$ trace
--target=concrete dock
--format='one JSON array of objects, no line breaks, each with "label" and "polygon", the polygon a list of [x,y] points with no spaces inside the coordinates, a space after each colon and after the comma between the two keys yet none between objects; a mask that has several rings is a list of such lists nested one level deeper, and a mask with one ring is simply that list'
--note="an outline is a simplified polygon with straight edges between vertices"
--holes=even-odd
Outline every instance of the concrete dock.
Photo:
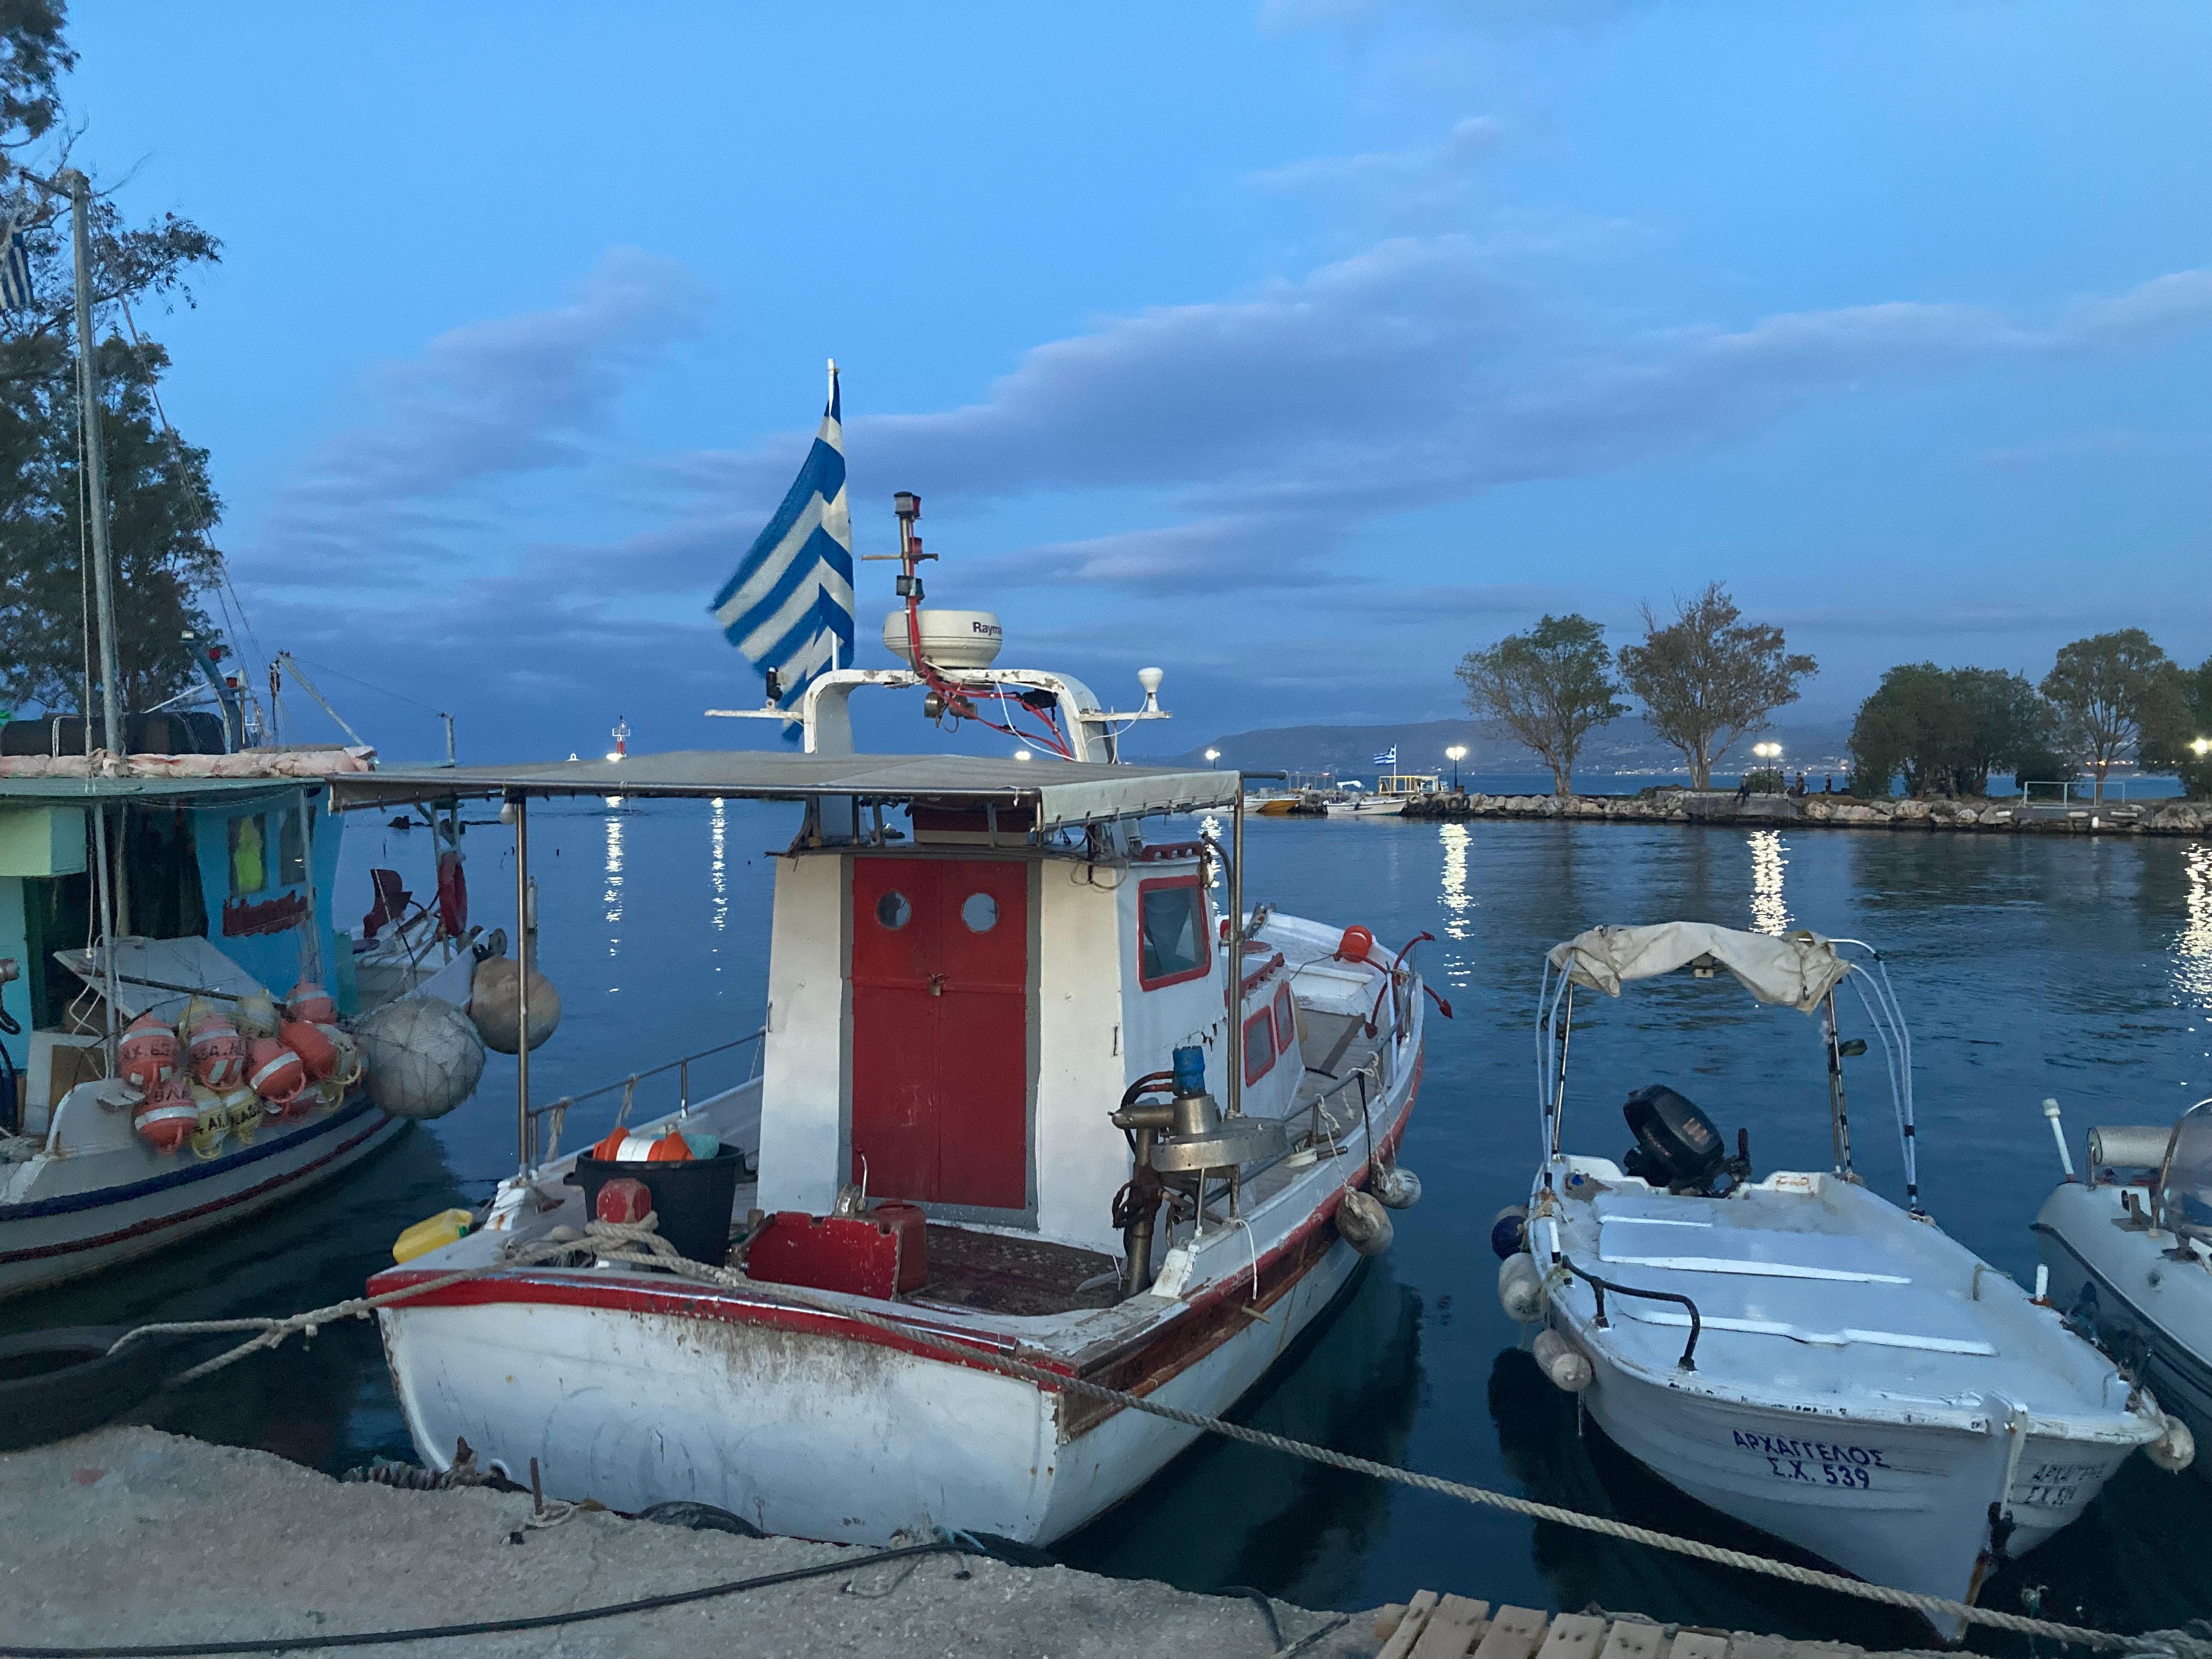
[{"label": "concrete dock", "polygon": [[[120,1427],[0,1458],[0,1655],[19,1646],[215,1641],[386,1630],[568,1612],[843,1559],[852,1571],[660,1610],[519,1633],[374,1644],[349,1651],[443,1659],[649,1659],[652,1655],[745,1654],[749,1659],[921,1659],[938,1655],[1123,1659],[1136,1652],[1260,1659],[1278,1650],[1259,1607],[1245,1598],[1201,1595],[1060,1568],[1024,1568],[967,1555],[932,1555],[868,1569],[866,1550],[690,1530],[586,1510],[553,1526],[534,1526],[531,1498],[478,1488],[425,1492],[339,1481],[264,1453],[209,1444],[142,1427]],[[1379,1646],[1370,1615],[1352,1620],[1302,1652],[1324,1659],[1372,1655]],[[1289,1644],[1327,1629],[1337,1617],[1275,1603],[1276,1618]]]}]

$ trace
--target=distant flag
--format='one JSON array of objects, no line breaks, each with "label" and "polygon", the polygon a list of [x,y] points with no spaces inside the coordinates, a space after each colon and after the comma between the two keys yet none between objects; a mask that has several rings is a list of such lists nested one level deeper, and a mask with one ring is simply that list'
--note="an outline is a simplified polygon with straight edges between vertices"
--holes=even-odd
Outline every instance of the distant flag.
[{"label": "distant flag", "polygon": [[10,312],[31,309],[34,304],[27,232],[18,228],[21,209],[10,211],[0,224],[0,307]]},{"label": "distant flag", "polygon": [[807,685],[824,670],[852,665],[854,638],[852,538],[842,447],[838,372],[833,360],[829,368],[829,395],[824,417],[804,464],[780,506],[710,607],[726,637],[767,678],[778,706],[794,712]]},{"label": "distant flag", "polygon": [[1398,763],[1398,749],[1395,745],[1387,750],[1374,754],[1371,763],[1377,768],[1395,769]]}]

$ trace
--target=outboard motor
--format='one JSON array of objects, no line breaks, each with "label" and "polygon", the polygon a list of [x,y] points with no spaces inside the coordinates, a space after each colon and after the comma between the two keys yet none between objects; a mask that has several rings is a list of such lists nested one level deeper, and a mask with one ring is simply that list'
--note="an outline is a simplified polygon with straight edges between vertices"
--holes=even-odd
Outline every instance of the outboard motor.
[{"label": "outboard motor", "polygon": [[1722,1136],[1711,1120],[1687,1098],[1664,1085],[1652,1085],[1631,1093],[1624,1107],[1624,1115],[1637,1141],[1621,1163],[1625,1172],[1679,1194],[1702,1195],[1710,1193],[1716,1177],[1725,1174],[1740,1182],[1749,1178],[1747,1135],[1740,1130],[1738,1157],[1729,1158]]}]

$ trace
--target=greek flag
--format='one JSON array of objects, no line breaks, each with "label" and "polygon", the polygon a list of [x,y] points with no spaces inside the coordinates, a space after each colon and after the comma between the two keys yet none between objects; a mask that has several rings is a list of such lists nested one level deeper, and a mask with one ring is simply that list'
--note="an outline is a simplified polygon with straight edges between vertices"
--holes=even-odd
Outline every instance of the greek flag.
[{"label": "greek flag", "polygon": [[26,233],[17,228],[21,210],[10,211],[0,223],[0,308],[13,312],[30,309],[35,305]]},{"label": "greek flag", "polygon": [[1387,750],[1376,753],[1372,758],[1372,764],[1377,768],[1395,769],[1398,763],[1398,748],[1395,745]]},{"label": "greek flag", "polygon": [[804,464],[779,507],[710,607],[728,640],[772,682],[778,706],[794,711],[807,684],[823,670],[852,665],[854,636],[852,538],[842,440],[841,403],[836,366],[831,362],[825,416]]}]

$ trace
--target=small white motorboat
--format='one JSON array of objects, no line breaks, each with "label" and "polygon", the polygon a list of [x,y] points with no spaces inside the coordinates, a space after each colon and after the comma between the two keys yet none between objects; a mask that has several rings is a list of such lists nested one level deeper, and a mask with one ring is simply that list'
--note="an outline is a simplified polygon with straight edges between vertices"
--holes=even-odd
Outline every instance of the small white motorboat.
[{"label": "small white motorboat", "polygon": [[[2088,1182],[2076,1179],[2067,1157],[2067,1178],[2045,1203],[2034,1224],[2053,1302],[2124,1368],[2148,1383],[2199,1438],[2212,1431],[2212,1099],[2197,1103],[2170,1127],[2101,1126],[2088,1132]],[[2054,1101],[2045,1107],[2057,1124]]]},{"label": "small white motorboat", "polygon": [[[1527,1253],[1508,1255],[1498,1283],[1509,1312],[1544,1323],[1536,1358],[1556,1382],[1586,1392],[1589,1413],[1620,1446],[1688,1495],[1867,1579],[1919,1593],[1970,1601],[1997,1559],[2033,1548],[2075,1518],[2137,1445],[2179,1449],[2186,1431],[2044,1304],[1945,1234],[1919,1211],[1913,1154],[1910,1037],[1876,952],[1804,933],[1781,938],[1677,922],[1589,931],[1549,952],[1537,1030],[1544,1152],[1524,1224]],[[1567,1051],[1576,988],[1619,995],[1624,983],[1684,969],[1703,978],[1727,973],[1761,1001],[1819,1016],[1826,1055],[1834,1167],[1754,1177],[1744,1130],[1732,1157],[1713,1121],[1674,1089],[1639,1079],[1624,1109],[1636,1146],[1620,1163],[1565,1152],[1562,1143]],[[1908,1207],[1901,1209],[1869,1190],[1851,1168],[1843,1063],[1867,1044],[1839,1035],[1834,992],[1855,989],[1885,1054],[1903,1132]]]}]

